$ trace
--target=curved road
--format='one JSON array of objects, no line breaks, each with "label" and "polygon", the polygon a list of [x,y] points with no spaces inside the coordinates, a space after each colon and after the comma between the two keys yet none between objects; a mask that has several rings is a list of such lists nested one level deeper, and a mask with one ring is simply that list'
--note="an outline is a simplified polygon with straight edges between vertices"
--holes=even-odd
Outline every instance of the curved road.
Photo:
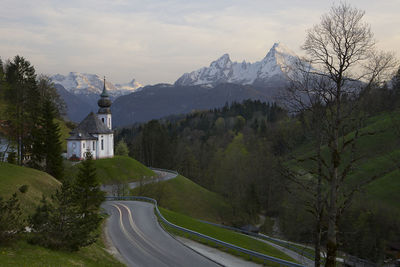
[{"label": "curved road", "polygon": [[108,201],[101,204],[110,216],[107,222],[106,231],[116,249],[118,250],[128,266],[147,266],[151,267],[162,266],[218,266],[217,264],[198,254],[173,238],[161,228],[153,211],[154,207],[153,204],[136,201]]}]

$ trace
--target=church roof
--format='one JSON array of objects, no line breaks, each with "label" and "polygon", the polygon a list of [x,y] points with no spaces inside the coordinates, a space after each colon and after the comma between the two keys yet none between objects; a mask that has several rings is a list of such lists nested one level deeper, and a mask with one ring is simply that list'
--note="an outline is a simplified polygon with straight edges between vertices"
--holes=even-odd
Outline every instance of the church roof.
[{"label": "church roof", "polygon": [[[92,111],[71,133],[72,136],[69,139],[74,136],[79,136],[79,132],[83,137],[84,135],[88,137],[92,134],[111,134],[114,132],[108,128]],[[87,140],[89,139],[84,139]]]},{"label": "church roof", "polygon": [[71,132],[72,135],[65,140],[97,140],[97,138],[91,135],[92,134],[84,133],[77,132],[75,133]]}]

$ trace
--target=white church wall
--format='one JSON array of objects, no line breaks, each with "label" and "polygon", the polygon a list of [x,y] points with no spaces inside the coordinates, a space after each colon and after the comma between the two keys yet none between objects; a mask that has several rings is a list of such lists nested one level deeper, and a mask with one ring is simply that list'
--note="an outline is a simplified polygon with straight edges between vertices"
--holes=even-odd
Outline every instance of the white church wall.
[{"label": "white church wall", "polygon": [[103,135],[99,135],[99,145],[98,158],[108,158],[113,157],[114,153],[113,148],[113,134],[101,134]]},{"label": "white church wall", "polygon": [[98,118],[110,129],[112,129],[112,123],[111,114],[97,114]]}]

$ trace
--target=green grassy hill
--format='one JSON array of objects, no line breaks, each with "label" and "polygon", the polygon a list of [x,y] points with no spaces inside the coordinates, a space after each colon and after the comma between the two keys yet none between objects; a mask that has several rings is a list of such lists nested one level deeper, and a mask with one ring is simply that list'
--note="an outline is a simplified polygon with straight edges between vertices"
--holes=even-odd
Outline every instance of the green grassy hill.
[{"label": "green grassy hill", "polygon": [[[124,266],[106,252],[102,239],[100,239],[95,243],[76,252],[71,252],[55,251],[38,246],[31,245],[27,243],[25,238],[6,246],[0,246],[0,266]],[[34,212],[41,199],[43,194],[49,196],[60,186],[60,182],[46,173],[33,169],[0,162],[0,196],[7,199],[23,185],[28,185],[28,191],[24,194],[18,193],[18,197],[21,202],[21,207],[26,217]],[[99,229],[99,235],[101,234]]]},{"label": "green grassy hill", "polygon": [[187,215],[196,218],[221,223],[225,221],[228,215],[226,211],[229,207],[225,200],[217,194],[206,189],[186,178],[180,175],[177,177],[168,181],[152,184],[148,184],[140,188],[136,188],[132,190],[132,195],[141,195],[151,197],[157,199],[159,205],[173,211]]},{"label": "green grassy hill", "polygon": [[[153,171],[134,159],[130,157],[124,156],[115,156],[112,158],[94,160],[99,180],[102,184],[124,183],[127,182],[134,182],[139,180],[144,177],[148,178],[156,175]],[[78,172],[79,164],[72,165],[72,163],[67,160],[66,165],[66,176],[75,176]]]},{"label": "green grassy hill", "polygon": [[48,174],[34,169],[19,166],[7,163],[0,162],[0,196],[7,199],[23,185],[28,185],[28,191],[24,194],[19,194],[22,208],[26,211],[33,211],[35,206],[39,203],[42,197],[42,194],[49,196],[53,193],[60,184],[60,182]]},{"label": "green grassy hill", "polygon": [[[386,112],[367,119],[365,125],[360,131],[360,133],[371,133],[360,138],[357,143],[357,155],[360,159],[346,181],[350,183],[354,183],[375,175],[378,176],[376,180],[365,187],[365,191],[369,200],[374,203],[383,205],[390,208],[396,209],[400,212],[400,206],[397,204],[400,203],[400,173],[398,168],[400,160],[400,111]],[[304,157],[310,154],[312,147],[312,143],[307,143],[296,150],[294,153],[297,157]],[[292,161],[291,164],[296,168],[301,169],[301,166],[297,165]],[[355,134],[350,133],[347,137]],[[391,173],[384,173],[388,171],[389,169]]]}]

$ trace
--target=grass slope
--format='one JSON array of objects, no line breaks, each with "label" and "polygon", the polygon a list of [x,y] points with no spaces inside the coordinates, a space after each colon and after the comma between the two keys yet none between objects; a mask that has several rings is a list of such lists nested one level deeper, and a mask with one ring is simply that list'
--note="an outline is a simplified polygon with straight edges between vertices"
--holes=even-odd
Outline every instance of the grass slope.
[{"label": "grass slope", "polygon": [[[124,265],[111,256],[105,249],[102,239],[97,240],[97,242],[87,247],[81,248],[78,252],[56,251],[38,246],[29,244],[23,239],[8,246],[0,246],[0,266],[94,266],[92,267],[101,266],[124,266]],[[100,228],[98,232],[100,235]]]},{"label": "grass slope", "polygon": [[146,196],[156,199],[159,203],[159,205],[173,211],[187,215],[196,218],[216,222],[223,222],[227,215],[226,209],[228,208],[228,205],[224,199],[217,194],[206,189],[186,178],[180,175],[177,177],[167,181],[145,185],[140,188],[136,188],[132,190],[132,194]]},{"label": "grass slope", "polygon": [[[385,112],[367,119],[364,128],[360,129],[360,133],[372,133],[360,138],[357,143],[357,156],[361,158],[347,179],[348,183],[354,183],[375,175],[378,177],[375,181],[369,184],[365,187],[365,191],[369,200],[374,203],[383,205],[398,211],[400,211],[400,207],[398,204],[400,201],[400,171],[395,167],[399,165],[400,157],[400,118],[400,111]],[[296,156],[305,157],[311,155],[312,147],[311,141],[297,149],[294,153]],[[295,165],[294,161],[289,163],[295,168],[301,169],[300,165]],[[355,134],[350,133],[346,138]],[[388,169],[391,173],[385,173]],[[327,151],[324,147],[323,151]]]},{"label": "grass slope", "polygon": [[[76,252],[55,251],[38,246],[31,245],[26,242],[25,238],[23,238],[7,246],[0,246],[0,266],[123,266],[105,250],[102,238],[95,243]],[[60,182],[46,173],[33,169],[0,162],[0,196],[7,199],[23,185],[29,185],[28,191],[24,194],[18,193],[18,196],[21,202],[21,207],[25,215],[28,216],[34,212],[41,199],[43,194],[49,196],[60,186]],[[99,236],[101,231],[98,230]]]},{"label": "grass slope", "polygon": [[[94,160],[97,171],[97,175],[101,184],[106,184],[132,182],[139,181],[143,177],[149,177],[157,175],[153,171],[134,159],[126,156],[115,156],[112,158]],[[71,165],[71,163],[67,161],[66,174],[68,176],[75,176],[78,172],[79,164]]]},{"label": "grass slope", "polygon": [[29,187],[27,193],[18,195],[21,202],[21,206],[23,210],[28,212],[34,210],[34,208],[40,201],[43,195],[50,196],[60,184],[60,182],[48,174],[34,169],[19,166],[7,163],[0,162],[0,196],[7,199],[23,185],[28,185]]},{"label": "grass slope", "polygon": [[166,219],[171,222],[182,227],[198,232],[215,238],[244,248],[262,253],[271,256],[294,262],[293,259],[282,252],[265,243],[242,234],[232,231],[211,225],[203,223],[197,220],[187,216],[162,208],[159,208],[161,212]]}]

